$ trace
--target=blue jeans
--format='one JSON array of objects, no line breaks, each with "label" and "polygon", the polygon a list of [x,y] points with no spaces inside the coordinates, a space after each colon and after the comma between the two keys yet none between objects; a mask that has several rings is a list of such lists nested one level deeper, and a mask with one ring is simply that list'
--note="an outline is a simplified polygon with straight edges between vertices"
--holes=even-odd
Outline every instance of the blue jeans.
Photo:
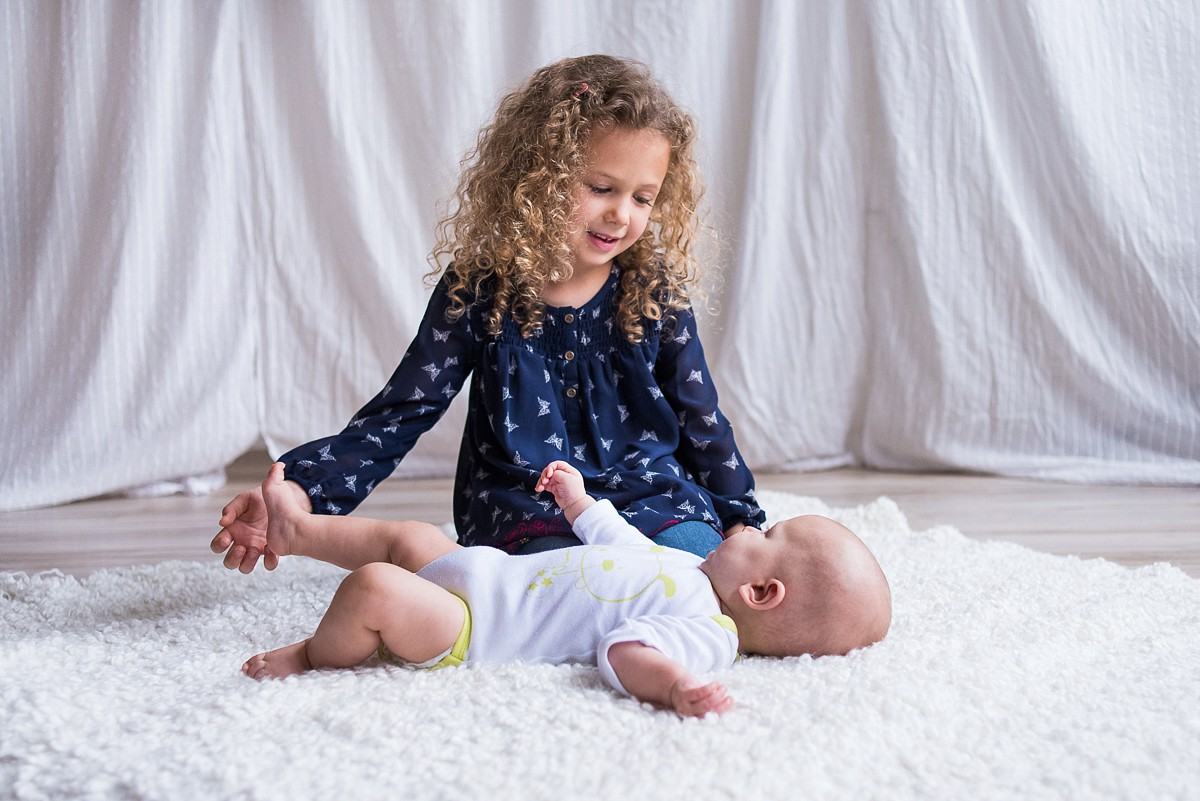
[{"label": "blue jeans", "polygon": [[[656,544],[689,552],[704,558],[721,543],[722,537],[709,525],[699,521],[684,521],[659,532],[653,539]],[[583,542],[573,535],[552,535],[533,539],[516,552],[519,556],[579,545]]]}]

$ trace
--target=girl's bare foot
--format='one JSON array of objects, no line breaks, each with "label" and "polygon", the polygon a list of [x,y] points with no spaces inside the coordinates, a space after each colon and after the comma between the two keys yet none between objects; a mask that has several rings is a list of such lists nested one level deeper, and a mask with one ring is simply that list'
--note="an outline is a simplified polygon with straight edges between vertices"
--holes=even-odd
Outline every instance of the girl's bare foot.
[{"label": "girl's bare foot", "polygon": [[313,670],[307,654],[308,639],[281,648],[254,656],[245,662],[242,668],[244,674],[258,680],[274,678],[278,679]]},{"label": "girl's bare foot", "polygon": [[296,490],[285,483],[283,463],[274,463],[262,485],[262,493],[268,513],[267,518],[266,543],[268,550],[277,556],[286,556],[297,552],[297,540],[302,534],[302,522],[309,513],[300,504],[295,494]]}]

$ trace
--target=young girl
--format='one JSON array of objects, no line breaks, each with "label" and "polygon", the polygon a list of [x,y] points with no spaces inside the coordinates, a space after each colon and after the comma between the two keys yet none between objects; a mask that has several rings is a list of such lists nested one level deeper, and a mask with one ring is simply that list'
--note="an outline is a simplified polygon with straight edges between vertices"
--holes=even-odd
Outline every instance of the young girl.
[{"label": "young girl", "polygon": [[[433,259],[439,279],[416,337],[387,385],[337,435],[303,445],[282,456],[290,488],[315,513],[348,514],[392,471],[421,435],[437,421],[470,375],[469,409],[455,479],[454,514],[460,542],[524,553],[579,544],[551,497],[536,490],[540,466],[562,458],[584,474],[588,493],[611,501],[634,526],[660,543],[705,556],[727,534],[765,519],[755,500],[752,475],[742,461],[707,368],[687,292],[695,277],[696,211],[702,188],[693,151],[695,123],[637,62],[597,55],[559,61],[537,71],[525,85],[502,99],[494,121],[480,133],[455,193],[456,206],[441,222]],[[271,569],[278,559],[265,548],[266,510],[259,489],[241,494],[225,507],[212,547],[228,566],[252,571],[260,555]]]}]

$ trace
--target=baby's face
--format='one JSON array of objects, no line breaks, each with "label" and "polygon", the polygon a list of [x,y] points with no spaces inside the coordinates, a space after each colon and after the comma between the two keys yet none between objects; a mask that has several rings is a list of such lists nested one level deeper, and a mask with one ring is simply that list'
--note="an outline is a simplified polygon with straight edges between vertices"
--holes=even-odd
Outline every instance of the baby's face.
[{"label": "baby's face", "polygon": [[801,637],[758,643],[759,652],[779,655],[804,653],[839,654],[874,643],[885,635],[890,624],[891,604],[886,578],[870,550],[851,530],[832,520],[816,514],[784,520],[764,531],[748,527],[728,538],[700,564],[723,603],[734,609],[739,605],[739,587],[768,587],[773,579],[781,581],[789,601],[787,607],[774,607],[789,616],[800,615],[803,623],[793,632]]},{"label": "baby's face", "polygon": [[701,564],[701,568],[709,578],[719,596],[726,599],[726,594],[749,582],[753,583],[778,577],[780,573],[778,567],[786,561],[802,558],[806,538],[813,537],[824,518],[810,515],[780,521],[765,531],[747,526],[721,543]]}]

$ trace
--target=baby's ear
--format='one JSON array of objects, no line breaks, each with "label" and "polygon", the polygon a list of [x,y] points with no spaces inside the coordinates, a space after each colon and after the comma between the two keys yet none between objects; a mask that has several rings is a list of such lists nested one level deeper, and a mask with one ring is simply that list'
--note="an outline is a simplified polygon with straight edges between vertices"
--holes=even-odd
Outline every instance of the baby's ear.
[{"label": "baby's ear", "polygon": [[782,581],[778,579],[770,579],[760,583],[747,583],[740,586],[738,592],[746,606],[755,611],[766,611],[777,606],[783,601],[786,590]]}]

